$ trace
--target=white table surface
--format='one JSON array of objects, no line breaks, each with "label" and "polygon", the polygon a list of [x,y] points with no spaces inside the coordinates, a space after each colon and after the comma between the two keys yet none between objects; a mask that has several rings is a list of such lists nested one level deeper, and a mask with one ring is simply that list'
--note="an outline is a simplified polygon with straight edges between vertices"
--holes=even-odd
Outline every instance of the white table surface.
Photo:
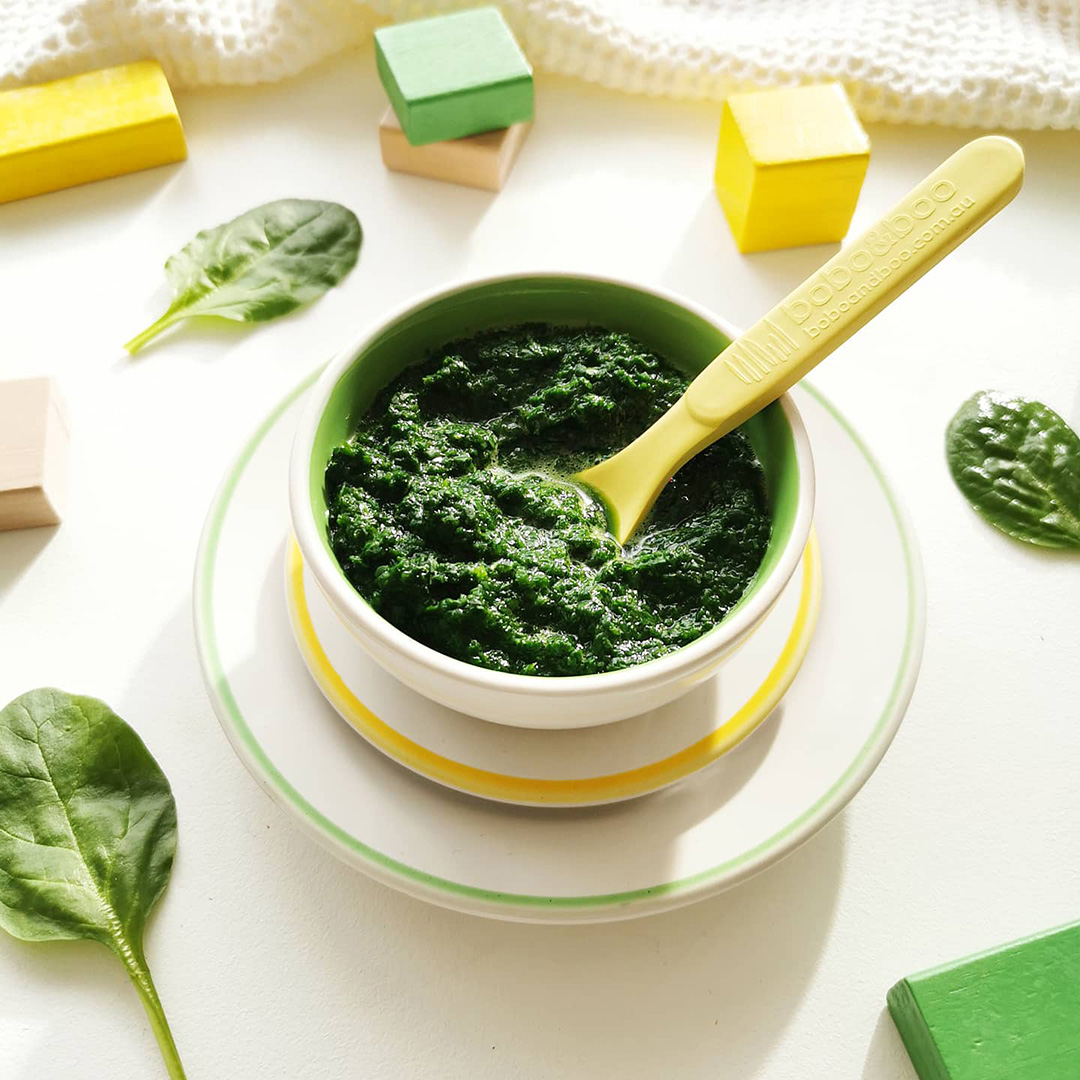
[{"label": "white table surface", "polygon": [[[257,787],[230,750],[205,696],[192,639],[190,576],[203,514],[230,457],[270,406],[368,320],[422,290],[480,271],[555,267],[607,271],[677,289],[746,325],[834,250],[809,248],[744,258],[736,253],[711,189],[718,107],[622,97],[567,80],[538,80],[538,121],[508,186],[498,197],[384,172],[374,131],[384,104],[368,49],[282,85],[178,94],[191,151],[188,163],[0,207],[0,375],[55,374],[73,411],[72,498],[62,527],[0,535],[0,698],[46,683],[104,698],[139,730],[171,779],[180,811],[180,850],[171,886],[149,928],[147,951],[191,1080],[297,1078],[732,1078],[736,1080],[908,1080],[913,1074],[882,1005],[898,976],[1080,916],[1080,671],[1077,662],[1080,561],[1013,544],[978,520],[954,490],[942,459],[943,427],[962,399],[986,386],[1025,392],[1080,422],[1077,265],[1080,135],[1024,134],[1029,180],[1016,203],[825,364],[814,379],[857,424],[906,499],[922,545],[930,605],[921,682],[895,744],[865,789],[838,819],[784,863],[720,898],[664,916],[605,927],[551,928],[495,923],[431,908],[366,880],[308,841]],[[166,306],[161,262],[196,231],[283,195],[338,199],[358,212],[367,234],[359,266],[342,286],[305,311],[269,327],[180,331],[130,363],[118,346]],[[119,964],[94,944],[26,945],[0,934],[0,1076],[4,1080],[163,1077],[153,1038]],[[970,135],[956,130],[874,127],[874,152],[854,227],[866,224]]]}]

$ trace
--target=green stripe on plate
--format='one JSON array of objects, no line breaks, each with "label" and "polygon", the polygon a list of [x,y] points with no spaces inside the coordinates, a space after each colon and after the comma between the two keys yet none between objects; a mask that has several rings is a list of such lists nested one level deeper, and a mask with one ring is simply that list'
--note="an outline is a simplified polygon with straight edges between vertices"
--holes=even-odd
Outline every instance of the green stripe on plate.
[{"label": "green stripe on plate", "polygon": [[267,434],[321,373],[321,368],[304,379],[258,427],[227,474],[209,512],[196,562],[194,588],[195,629],[204,673],[215,709],[233,744],[244,751],[248,766],[276,799],[295,808],[321,839],[361,857],[379,879],[399,884],[406,891],[428,891],[511,909],[589,909],[623,907],[648,899],[690,893],[737,871],[748,878],[770,858],[785,855],[829,821],[864,784],[887,748],[913,690],[922,646],[922,572],[909,525],[879,465],[855,430],[822,394],[804,382],[799,386],[826,409],[861,452],[881,488],[896,523],[901,542],[907,578],[907,625],[902,656],[885,706],[871,734],[839,778],[815,803],[770,837],[737,856],[685,878],[628,891],[577,896],[547,896],[493,891],[457,882],[417,869],[371,847],[339,826],[306,800],[289,782],[265,752],[246,723],[221,664],[213,618],[212,596],[220,536],[240,479]]}]

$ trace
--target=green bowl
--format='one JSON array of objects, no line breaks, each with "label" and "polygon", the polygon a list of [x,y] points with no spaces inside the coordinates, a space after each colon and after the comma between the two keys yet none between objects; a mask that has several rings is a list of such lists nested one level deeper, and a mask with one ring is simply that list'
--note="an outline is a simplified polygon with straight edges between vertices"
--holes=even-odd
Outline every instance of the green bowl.
[{"label": "green bowl", "polygon": [[[290,496],[293,525],[303,556],[331,605],[381,664],[406,683],[449,706],[499,722],[524,726],[565,727],[607,722],[659,706],[683,692],[715,668],[767,613],[796,568],[809,533],[813,507],[813,469],[808,440],[797,410],[787,394],[743,425],[764,468],[773,532],[759,571],[743,597],[719,625],[693,643],[650,662],[607,674],[555,678],[497,673],[448,657],[409,638],[375,613],[346,580],[330,547],[324,473],[333,450],[348,438],[378,392],[404,368],[446,342],[492,328],[530,322],[598,325],[629,333],[692,376],[710,363],[738,333],[732,326],[682,298],[653,289],[583,274],[508,275],[467,283],[420,300],[369,331],[331,363],[313,390],[299,426],[291,467]],[[589,709],[568,709],[562,717],[525,700],[533,695],[560,697],[562,709],[571,698],[588,699]]]}]

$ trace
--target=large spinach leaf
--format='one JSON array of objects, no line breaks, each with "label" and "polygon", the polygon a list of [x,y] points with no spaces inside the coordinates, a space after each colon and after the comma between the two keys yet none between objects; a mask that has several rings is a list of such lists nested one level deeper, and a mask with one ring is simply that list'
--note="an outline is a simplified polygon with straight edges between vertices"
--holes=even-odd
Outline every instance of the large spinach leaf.
[{"label": "large spinach leaf", "polygon": [[1080,549],[1080,438],[1058,414],[1039,402],[984,390],[964,403],[949,424],[946,440],[948,464],[956,484],[975,509],[993,525],[1016,538],[1044,547]]},{"label": "large spinach leaf", "polygon": [[259,206],[220,226],[200,232],[188,245],[167,260],[165,268],[175,299],[164,315],[124,346],[132,355],[168,326],[187,318],[204,315],[246,322],[260,322],[275,318],[319,297],[346,276],[356,264],[362,237],[360,222],[350,210],[336,203],[310,200],[286,199]]},{"label": "large spinach leaf", "polygon": [[0,712],[0,927],[23,940],[88,939],[102,943],[119,957],[138,991],[172,1077],[178,1080],[185,1075],[142,950],[146,917],[168,883],[176,846],[176,809],[168,781],[136,733],[101,701],[52,689],[40,689],[21,695]]}]

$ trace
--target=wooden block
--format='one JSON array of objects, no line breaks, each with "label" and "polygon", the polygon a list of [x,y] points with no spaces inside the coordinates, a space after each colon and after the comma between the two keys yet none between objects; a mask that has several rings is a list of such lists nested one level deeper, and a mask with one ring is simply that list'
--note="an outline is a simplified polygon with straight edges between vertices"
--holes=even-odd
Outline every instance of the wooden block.
[{"label": "wooden block", "polygon": [[32,378],[0,383],[0,531],[59,523],[66,487],[69,428],[66,411],[54,383],[49,378]]},{"label": "wooden block", "polygon": [[743,253],[840,240],[846,235],[868,165],[870,143],[841,84],[826,84],[731,95],[723,105],[715,170],[715,187],[739,250]]},{"label": "wooden block", "polygon": [[388,108],[380,123],[379,134],[383,161],[387,168],[395,171],[493,191],[501,190],[517,157],[530,125],[523,122],[502,129],[442,142],[414,146],[407,140],[392,108]]},{"label": "wooden block", "polygon": [[533,113],[533,82],[531,68],[498,9],[479,8],[381,28],[375,31],[376,64],[394,110],[409,142],[415,146],[444,141],[531,121]]},{"label": "wooden block", "polygon": [[921,1080],[1076,1080],[1080,1075],[1080,923],[1075,923],[899,981],[887,994],[888,1007]]},{"label": "wooden block", "polygon": [[182,127],[167,80],[156,61],[143,61],[0,93],[0,203],[185,159],[186,147]]}]

